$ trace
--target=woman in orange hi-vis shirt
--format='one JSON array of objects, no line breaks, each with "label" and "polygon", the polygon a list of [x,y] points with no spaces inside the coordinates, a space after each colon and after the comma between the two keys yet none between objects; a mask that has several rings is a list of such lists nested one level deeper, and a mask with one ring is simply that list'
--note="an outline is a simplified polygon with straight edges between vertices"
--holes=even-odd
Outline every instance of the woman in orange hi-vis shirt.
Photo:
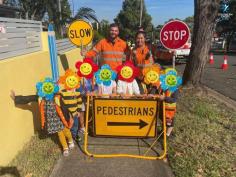
[{"label": "woman in orange hi-vis shirt", "polygon": [[143,68],[150,66],[151,66],[155,63],[154,62],[152,55],[151,49],[147,46],[145,42],[146,38],[146,35],[144,31],[142,30],[141,30],[137,32],[136,37],[136,45],[134,49],[133,48],[131,58],[137,67],[138,66],[140,68],[140,72]]},{"label": "woman in orange hi-vis shirt", "polygon": [[146,38],[145,32],[141,29],[136,34],[136,45],[132,50],[131,55],[131,59],[135,65],[136,66],[140,69],[139,76],[136,80],[140,89],[140,93],[143,94],[147,94],[147,90],[146,85],[143,81],[143,77],[142,72],[143,68],[148,67],[153,65],[154,63],[152,56],[152,52],[151,51],[145,42]]}]

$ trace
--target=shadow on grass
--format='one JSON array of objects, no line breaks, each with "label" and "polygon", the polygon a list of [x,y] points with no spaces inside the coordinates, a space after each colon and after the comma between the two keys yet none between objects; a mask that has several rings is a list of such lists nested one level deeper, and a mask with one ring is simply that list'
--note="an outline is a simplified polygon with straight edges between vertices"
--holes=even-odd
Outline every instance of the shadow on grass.
[{"label": "shadow on grass", "polygon": [[17,168],[17,167],[14,166],[10,167],[6,167],[0,166],[0,176],[7,175],[14,175],[14,177],[21,177],[21,176]]}]

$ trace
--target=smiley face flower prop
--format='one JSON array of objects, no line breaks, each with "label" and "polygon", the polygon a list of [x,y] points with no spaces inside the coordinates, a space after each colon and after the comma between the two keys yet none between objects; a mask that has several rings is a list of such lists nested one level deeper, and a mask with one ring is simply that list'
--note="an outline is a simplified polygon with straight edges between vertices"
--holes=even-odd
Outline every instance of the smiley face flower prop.
[{"label": "smiley face flower prop", "polygon": [[47,77],[41,82],[39,82],[36,84],[37,94],[39,97],[44,98],[47,100],[53,100],[54,96],[54,94],[58,92],[59,91],[59,87],[55,82],[54,84],[53,79]]},{"label": "smiley face flower prop", "polygon": [[98,84],[102,84],[103,82],[103,85],[108,86],[110,86],[112,82],[111,81],[116,79],[116,73],[111,69],[109,65],[106,64],[102,66],[100,70],[99,70],[95,73],[96,83]]},{"label": "smiley face flower prop", "polygon": [[161,75],[160,78],[161,83],[161,87],[164,91],[168,90],[172,92],[175,92],[182,83],[182,78],[179,76],[177,76],[177,71],[175,69],[171,68],[167,68],[165,71],[165,74]]},{"label": "smiley face flower prop", "polygon": [[82,63],[81,61],[80,61],[75,64],[77,65],[75,65],[78,70],[77,73],[80,77],[86,77],[84,78],[89,79],[93,78],[94,73],[97,72],[98,68],[98,66],[92,61],[93,60],[89,58],[85,58]]},{"label": "smiley face flower prop", "polygon": [[160,82],[159,77],[160,79],[160,73],[161,69],[160,65],[156,64],[154,65],[153,65],[150,67],[145,67],[142,71],[144,77],[144,81],[146,84],[150,84],[154,85],[158,87],[160,86]]},{"label": "smiley face flower prop", "polygon": [[71,69],[67,69],[64,76],[61,76],[58,82],[61,84],[63,84],[65,89],[68,90],[76,89],[80,87],[80,82],[81,78],[72,70]]},{"label": "smiley face flower prop", "polygon": [[126,61],[123,65],[118,66],[116,70],[117,70],[118,76],[118,80],[120,80],[128,82],[133,82],[133,81],[139,74],[139,69],[133,65],[134,64],[130,61]]}]

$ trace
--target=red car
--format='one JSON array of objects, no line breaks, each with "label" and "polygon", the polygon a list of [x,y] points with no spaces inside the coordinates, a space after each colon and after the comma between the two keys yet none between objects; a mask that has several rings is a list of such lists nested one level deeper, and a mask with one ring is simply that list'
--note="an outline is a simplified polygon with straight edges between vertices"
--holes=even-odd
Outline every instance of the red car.
[{"label": "red car", "polygon": [[176,59],[176,61],[180,61],[181,59],[185,59],[189,56],[191,45],[191,43],[186,43],[184,46],[179,49],[173,50],[166,49],[165,47],[160,44],[159,43],[156,49],[156,51],[154,51],[154,58],[157,60],[165,61],[169,62],[172,61],[174,55]]}]

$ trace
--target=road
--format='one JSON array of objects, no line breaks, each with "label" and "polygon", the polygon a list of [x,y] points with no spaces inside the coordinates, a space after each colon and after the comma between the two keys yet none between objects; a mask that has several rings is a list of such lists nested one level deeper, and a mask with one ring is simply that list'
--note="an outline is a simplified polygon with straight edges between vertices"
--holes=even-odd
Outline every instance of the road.
[{"label": "road", "polygon": [[[217,54],[218,55],[214,55],[214,64],[210,65],[212,64],[207,63],[204,72],[201,82],[205,85],[222,94],[234,100],[236,100],[236,55],[232,55],[228,56],[228,66],[229,66],[227,70],[223,70],[221,69],[221,65],[223,62],[223,57],[225,56],[221,55]],[[177,70],[181,73],[183,73],[185,66],[185,64],[181,64],[176,66]]]}]

